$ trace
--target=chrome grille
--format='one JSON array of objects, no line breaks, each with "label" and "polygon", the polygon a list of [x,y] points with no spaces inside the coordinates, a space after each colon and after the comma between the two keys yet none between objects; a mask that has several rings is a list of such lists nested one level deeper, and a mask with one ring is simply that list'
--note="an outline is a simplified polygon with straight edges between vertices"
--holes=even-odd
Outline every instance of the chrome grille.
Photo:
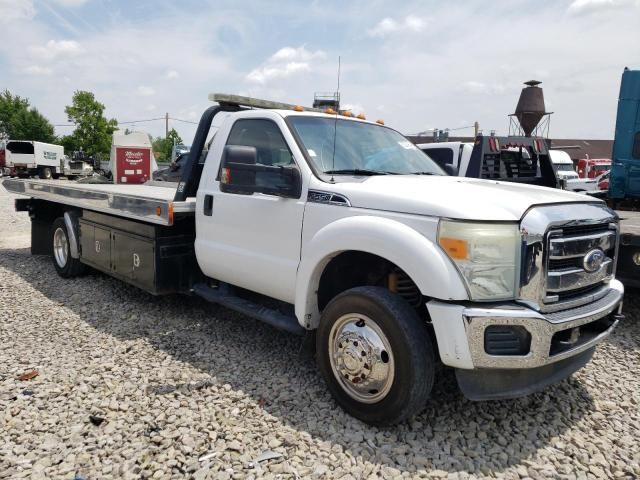
[{"label": "chrome grille", "polygon": [[[578,230],[572,228],[552,230],[548,235],[548,254],[546,288],[546,302],[561,301],[563,296],[573,296],[574,292],[583,291],[588,287],[595,287],[612,278],[615,264],[614,260],[617,235],[617,225],[608,223],[583,226]],[[599,265],[594,270],[588,271],[585,265],[585,259],[590,252],[599,251],[604,252],[604,257]]]},{"label": "chrome grille", "polygon": [[[564,310],[593,302],[607,293],[607,281],[614,276],[618,237],[618,219],[614,212],[602,203],[570,204],[542,206],[533,208],[522,218],[521,229],[523,244],[519,301],[541,311],[547,312]],[[600,261],[588,262],[595,257]]]}]

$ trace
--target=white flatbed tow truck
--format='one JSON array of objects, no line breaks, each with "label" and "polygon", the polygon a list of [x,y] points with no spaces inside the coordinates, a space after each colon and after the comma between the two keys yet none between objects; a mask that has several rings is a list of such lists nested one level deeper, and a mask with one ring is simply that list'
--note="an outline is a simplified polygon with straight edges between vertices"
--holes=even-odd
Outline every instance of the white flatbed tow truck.
[{"label": "white flatbed tow truck", "polygon": [[[210,98],[218,103],[204,111],[178,186],[138,185],[102,185],[11,179],[2,183],[7,190],[24,195],[16,201],[16,210],[29,212],[32,223],[32,254],[51,254],[57,273],[66,278],[81,275],[87,265],[156,295],[174,292],[199,296],[313,341],[318,367],[337,403],[357,418],[376,425],[397,423],[420,411],[431,394],[437,362],[454,369],[460,389],[471,400],[487,400],[527,395],[565,378],[588,363],[596,347],[622,319],[623,286],[614,276],[620,228],[616,214],[598,199],[540,186],[448,176],[439,166],[396,131],[377,122],[296,106],[216,93]],[[205,163],[200,162],[214,116],[227,114],[209,147]]]}]

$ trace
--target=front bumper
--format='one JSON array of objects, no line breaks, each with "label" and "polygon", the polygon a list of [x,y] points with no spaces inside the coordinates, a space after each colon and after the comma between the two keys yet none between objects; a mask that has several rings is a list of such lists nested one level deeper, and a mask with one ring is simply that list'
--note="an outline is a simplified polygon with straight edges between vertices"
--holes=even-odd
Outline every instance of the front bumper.
[{"label": "front bumper", "polygon": [[[514,303],[503,305],[491,305],[475,304],[467,306],[446,303],[434,300],[427,303],[434,328],[442,361],[447,365],[463,369],[531,369],[541,367],[570,358],[590,349],[599,343],[611,333],[621,319],[621,312],[624,286],[616,279],[609,281],[607,295],[591,303],[575,308],[552,313],[542,313]],[[497,355],[486,353],[485,330],[491,326],[518,326],[526,330],[530,336],[530,347],[528,353],[521,355]],[[570,332],[574,335],[566,335],[572,339],[559,345],[559,332]]]}]

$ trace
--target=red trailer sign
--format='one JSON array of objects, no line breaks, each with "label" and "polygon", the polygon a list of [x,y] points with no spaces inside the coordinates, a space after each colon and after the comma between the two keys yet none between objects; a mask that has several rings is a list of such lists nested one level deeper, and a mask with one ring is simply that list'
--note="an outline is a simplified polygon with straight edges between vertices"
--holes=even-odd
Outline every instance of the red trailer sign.
[{"label": "red trailer sign", "polygon": [[148,148],[141,148],[120,146],[116,148],[116,174],[114,175],[117,183],[142,184],[151,178],[151,150]]}]

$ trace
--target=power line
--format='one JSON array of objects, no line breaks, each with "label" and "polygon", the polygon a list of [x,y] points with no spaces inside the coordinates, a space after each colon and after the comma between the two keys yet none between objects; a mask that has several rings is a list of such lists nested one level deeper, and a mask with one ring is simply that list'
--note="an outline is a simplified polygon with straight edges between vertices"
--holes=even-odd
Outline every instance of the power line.
[{"label": "power line", "polygon": [[[123,121],[116,123],[119,125],[135,124],[140,123],[145,123],[155,121],[165,120],[165,117],[156,117],[158,118],[145,119],[129,121]],[[191,124],[198,124],[198,122],[187,120],[171,117],[168,118],[171,120]],[[57,123],[52,125],[55,127],[73,127],[77,124],[70,123]]]},{"label": "power line", "polygon": [[172,117],[169,117],[170,120],[178,121],[180,122],[192,124],[198,124],[198,122],[181,119],[176,118]]}]

